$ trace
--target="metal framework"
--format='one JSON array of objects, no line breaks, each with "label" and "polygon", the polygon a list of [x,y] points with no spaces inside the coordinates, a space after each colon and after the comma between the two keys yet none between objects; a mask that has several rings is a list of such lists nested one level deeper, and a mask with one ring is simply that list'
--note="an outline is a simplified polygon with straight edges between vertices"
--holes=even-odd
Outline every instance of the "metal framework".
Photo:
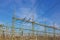
[{"label": "metal framework", "polygon": [[[59,40],[59,36],[60,36],[60,28],[56,28],[55,25],[53,24],[53,26],[48,26],[49,25],[41,24],[34,21],[27,20],[25,18],[17,18],[15,16],[12,18],[12,25],[11,28],[10,28],[11,32],[10,32],[10,35],[5,35],[5,32],[7,32],[7,34],[9,29],[8,29],[8,26],[5,26],[5,25],[0,25],[0,34],[1,32],[4,33],[0,37],[2,36],[2,39],[0,38],[1,40],[29,40],[32,39],[32,40],[40,40],[41,39],[41,40],[50,40],[51,39],[51,40],[57,40],[58,39]],[[26,26],[29,23],[31,24],[31,29],[23,28],[23,26],[21,27],[21,25],[22,23],[19,26],[19,28],[15,24],[16,24],[16,21],[21,21],[27,23]],[[44,31],[40,31],[40,30],[35,30],[35,23],[36,25],[39,25],[40,28],[41,26],[44,27]],[[53,29],[53,32],[47,32],[47,30],[48,28],[52,28]],[[18,37],[16,33],[16,29],[18,29],[19,31],[18,31]],[[24,31],[24,30],[28,30],[29,31],[29,33],[27,31]],[[6,39],[7,36],[8,36],[9,38]],[[24,32],[26,32],[26,36]],[[4,30],[3,29],[6,29],[6,31]],[[20,23],[20,22],[17,22],[17,23]],[[56,30],[59,30],[56,32]],[[59,31],[59,33],[57,33]],[[54,35],[52,36],[52,34]],[[50,38],[51,36],[52,38]],[[2,29],[2,32],[1,29]],[[27,35],[27,34],[29,34]],[[43,37],[41,38],[41,37]],[[37,27],[37,26],[36,26]],[[42,33],[42,34],[41,34]],[[50,39],[49,39],[50,38]]]},{"label": "metal framework", "polygon": [[[46,34],[44,35],[48,37],[47,33],[49,34],[51,34],[49,33],[53,34],[54,40],[55,40],[56,34],[59,34],[60,35],[59,33],[56,33],[56,30],[59,30],[60,32],[60,28],[56,28],[54,24],[52,25],[54,26],[50,26],[38,23],[33,21],[27,20],[24,19],[26,18],[18,18],[14,17],[15,21],[19,20],[25,22],[31,23],[32,25],[32,29],[26,29],[22,28],[22,30],[19,31],[22,31],[22,35],[23,37],[23,32],[24,30],[28,30],[32,31],[31,37],[32,36],[34,36],[34,32],[38,32],[36,33],[41,32]],[[36,24],[40,26],[43,26],[44,27],[44,31],[40,31],[34,30],[34,24]],[[48,28],[52,28],[53,30],[53,32],[51,33],[52,32],[47,32],[47,27]],[[14,27],[13,25],[12,27]],[[18,27],[17,29],[19,29]],[[13,24],[14,24],[14,23],[13,22]],[[20,29],[21,29],[21,28],[20,28]]]}]

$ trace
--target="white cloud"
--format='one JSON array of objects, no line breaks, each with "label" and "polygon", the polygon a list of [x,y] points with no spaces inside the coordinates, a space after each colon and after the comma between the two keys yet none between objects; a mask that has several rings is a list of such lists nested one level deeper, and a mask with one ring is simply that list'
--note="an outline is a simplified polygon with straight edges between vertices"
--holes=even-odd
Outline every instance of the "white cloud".
[{"label": "white cloud", "polygon": [[21,18],[25,18],[26,16],[27,19],[31,18],[31,20],[34,15],[34,20],[36,20],[37,16],[37,14],[35,10],[31,10],[31,8],[20,8],[20,11],[16,13],[16,17],[17,16]]},{"label": "white cloud", "polygon": [[0,24],[5,24],[2,22],[0,22]]}]

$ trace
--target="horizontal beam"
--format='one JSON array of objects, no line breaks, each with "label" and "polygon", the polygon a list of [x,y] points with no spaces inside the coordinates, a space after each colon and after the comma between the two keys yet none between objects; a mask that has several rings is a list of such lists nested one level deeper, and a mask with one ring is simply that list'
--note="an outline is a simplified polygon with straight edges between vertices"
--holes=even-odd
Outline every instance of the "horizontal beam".
[{"label": "horizontal beam", "polygon": [[16,18],[14,19],[19,20],[27,22],[36,24],[42,26],[55,29],[58,30],[60,30],[60,28],[54,27],[55,26],[50,26],[43,24],[38,23],[33,21],[27,20],[24,19],[26,18]]},{"label": "horizontal beam", "polygon": [[[24,29],[23,27],[23,30],[23,31],[28,30],[29,31],[33,31],[37,33],[45,33],[50,34],[54,34],[54,32],[49,32],[41,31],[29,29]],[[55,33],[55,35],[58,34],[56,35],[60,35],[60,33]],[[14,28],[17,29],[22,29],[22,28]],[[4,27],[3,29],[5,29]]]}]

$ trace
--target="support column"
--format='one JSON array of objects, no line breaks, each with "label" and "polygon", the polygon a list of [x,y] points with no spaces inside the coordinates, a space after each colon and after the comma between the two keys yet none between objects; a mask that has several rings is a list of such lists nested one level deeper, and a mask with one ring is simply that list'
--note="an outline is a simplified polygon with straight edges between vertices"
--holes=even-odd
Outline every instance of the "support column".
[{"label": "support column", "polygon": [[34,22],[32,22],[32,36],[34,36]]},{"label": "support column", "polygon": [[53,23],[53,35],[54,39],[52,40],[55,40],[55,23]]},{"label": "support column", "polygon": [[12,38],[10,39],[15,40],[13,39],[14,37],[14,36],[15,28],[14,30],[15,26],[15,17],[13,17],[12,20],[12,26],[11,30],[12,32],[12,36],[11,34]]}]

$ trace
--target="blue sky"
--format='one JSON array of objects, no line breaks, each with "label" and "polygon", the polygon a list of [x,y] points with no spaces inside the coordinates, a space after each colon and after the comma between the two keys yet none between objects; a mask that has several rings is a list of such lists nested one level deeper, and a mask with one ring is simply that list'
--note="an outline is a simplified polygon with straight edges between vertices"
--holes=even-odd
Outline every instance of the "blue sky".
[{"label": "blue sky", "polygon": [[[12,17],[15,9],[16,11],[15,12],[17,17],[21,17],[19,18],[24,17],[22,18],[26,17],[27,19],[30,18],[31,18],[32,15],[34,15],[34,19],[37,21],[40,22],[41,21],[45,22],[46,19],[46,22],[52,22],[50,21],[56,22],[59,26],[60,24],[60,0],[0,0],[0,23],[9,23],[9,25],[12,21]],[[38,20],[36,20],[36,19],[37,19]],[[28,17],[27,17],[27,16],[28,16]]]}]

